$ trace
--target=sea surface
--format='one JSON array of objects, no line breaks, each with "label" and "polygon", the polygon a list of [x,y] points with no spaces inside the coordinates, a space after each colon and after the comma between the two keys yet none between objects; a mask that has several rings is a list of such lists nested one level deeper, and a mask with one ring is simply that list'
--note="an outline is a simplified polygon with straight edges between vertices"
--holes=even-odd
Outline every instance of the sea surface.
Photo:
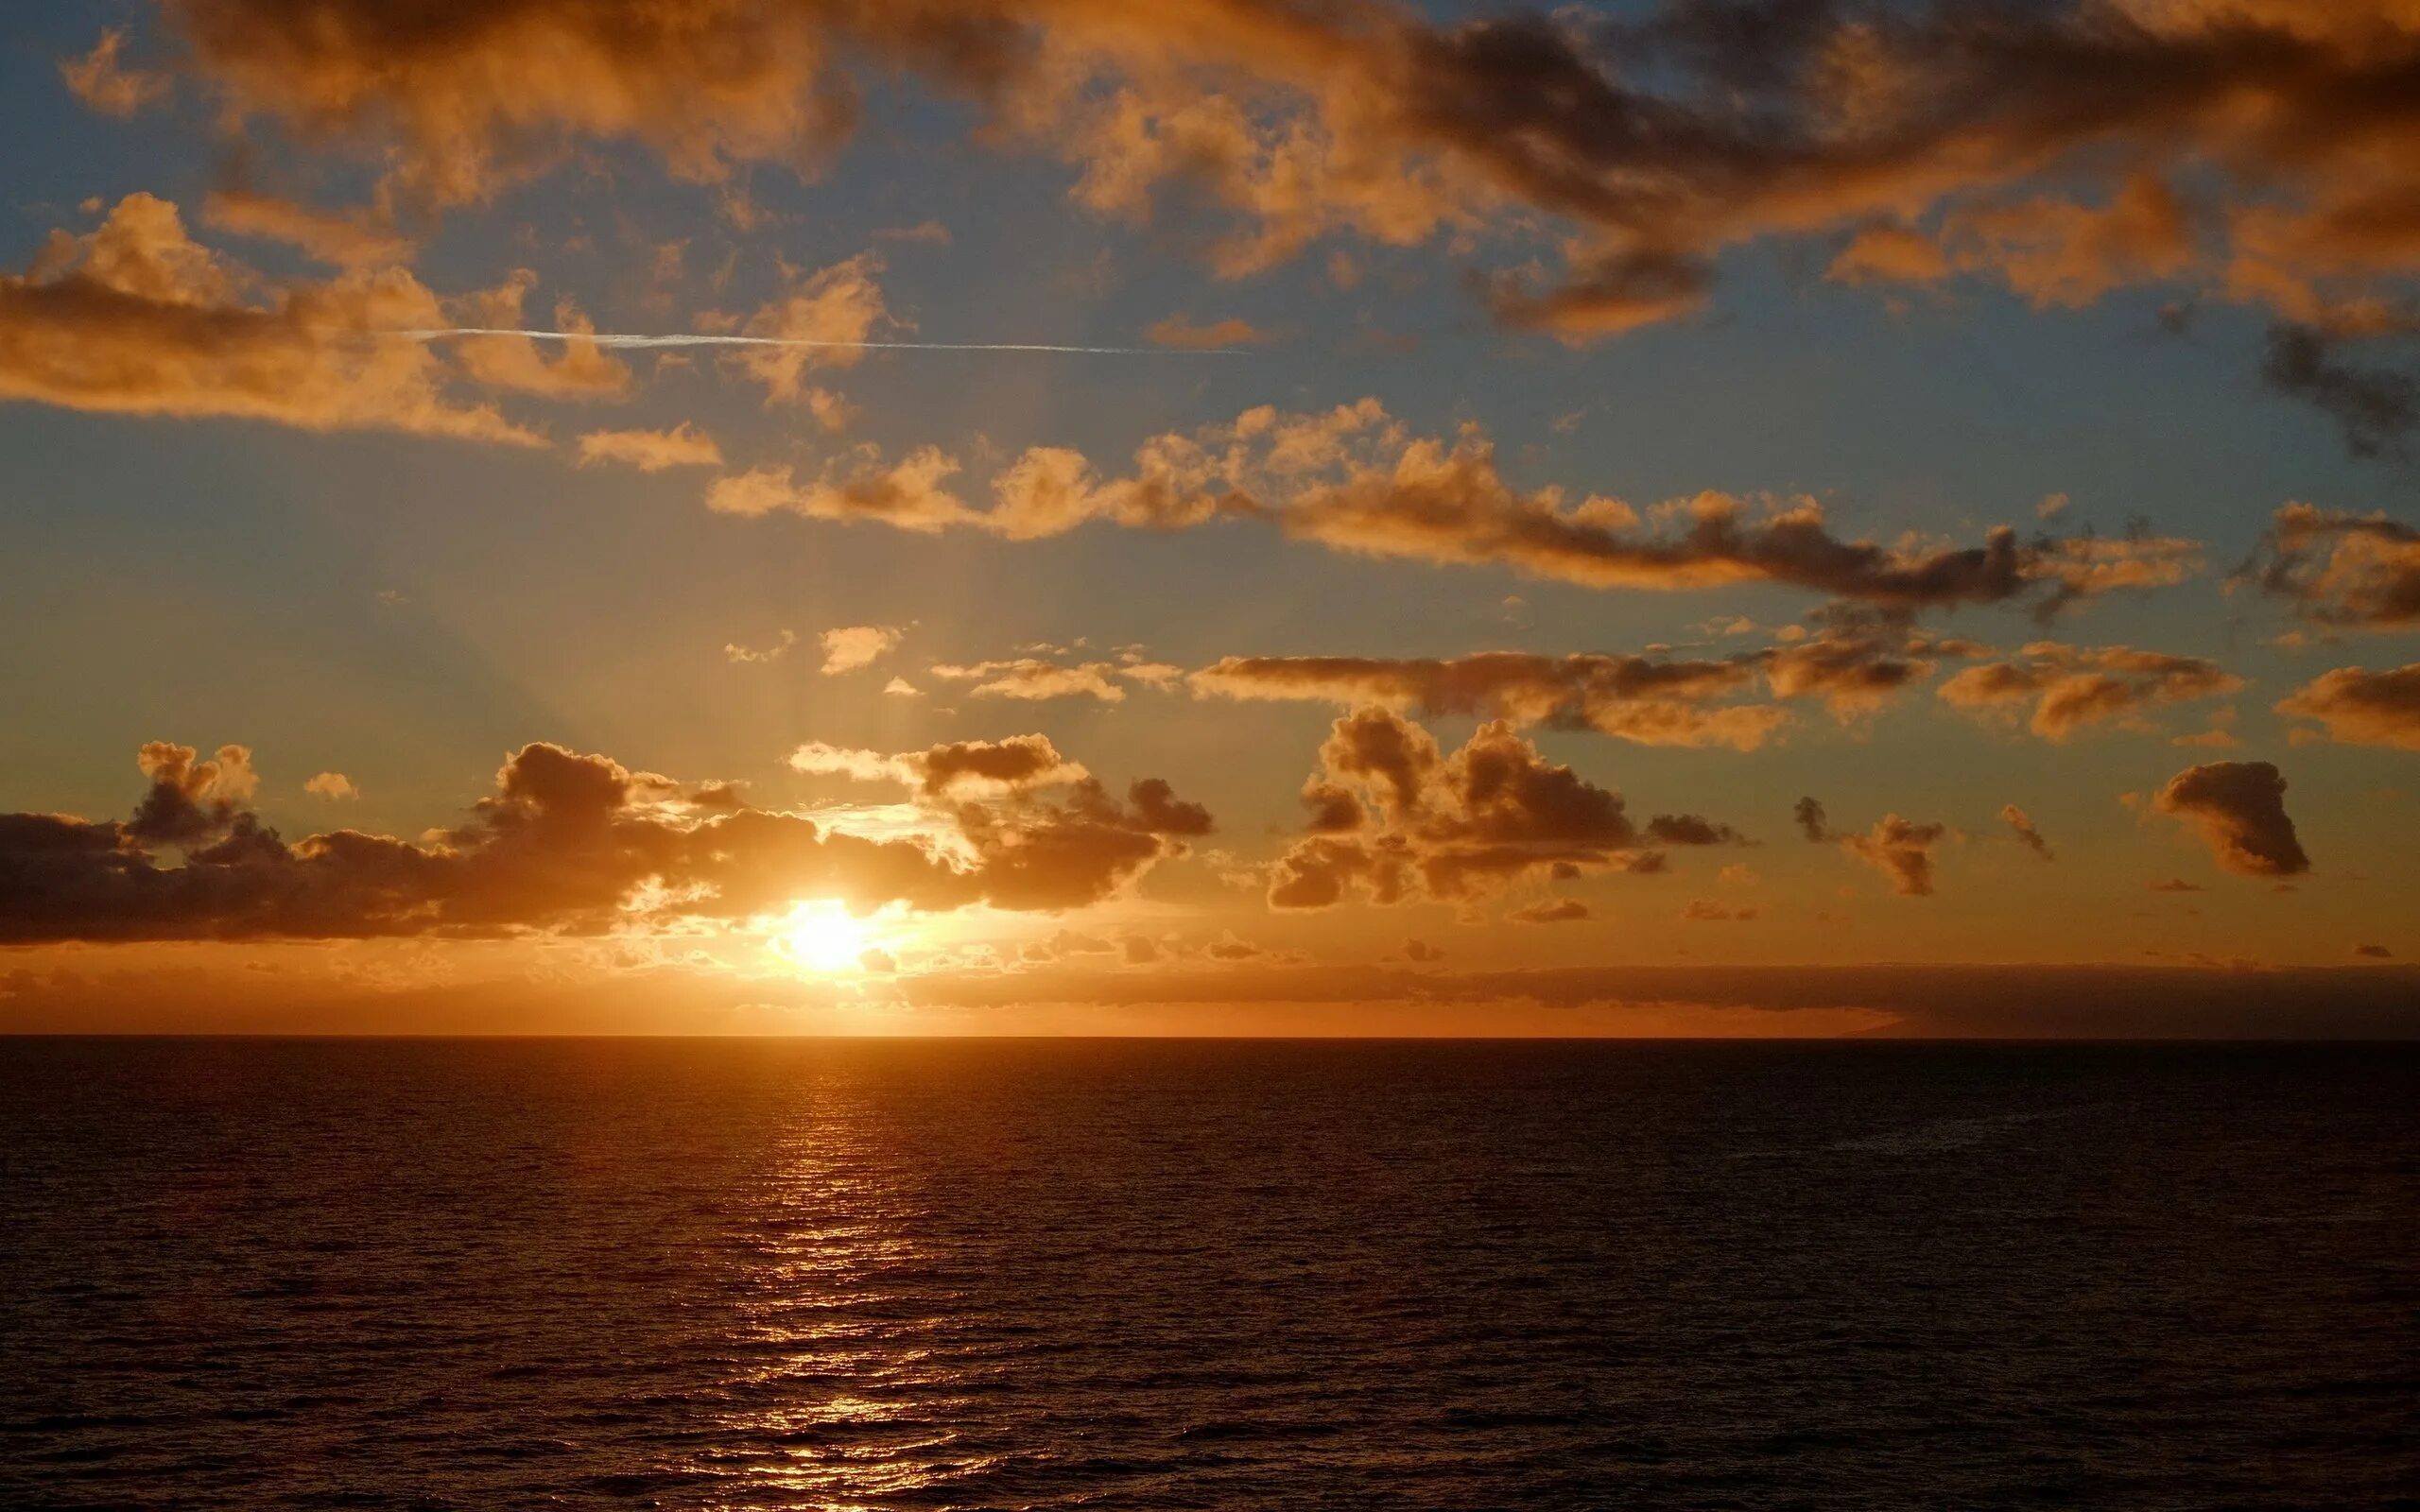
[{"label": "sea surface", "polygon": [[2420,1056],[2411,1048],[1596,1043],[0,1040],[0,1507],[1409,1508],[2420,1507]]}]

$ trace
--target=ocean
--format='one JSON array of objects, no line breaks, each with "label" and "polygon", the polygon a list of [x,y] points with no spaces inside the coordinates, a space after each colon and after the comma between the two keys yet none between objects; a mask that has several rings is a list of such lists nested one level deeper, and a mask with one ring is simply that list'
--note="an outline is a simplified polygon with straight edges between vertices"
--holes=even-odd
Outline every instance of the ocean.
[{"label": "ocean", "polygon": [[0,1508],[1393,1508],[2420,1507],[2420,1047],[1580,1042],[0,1040]]}]

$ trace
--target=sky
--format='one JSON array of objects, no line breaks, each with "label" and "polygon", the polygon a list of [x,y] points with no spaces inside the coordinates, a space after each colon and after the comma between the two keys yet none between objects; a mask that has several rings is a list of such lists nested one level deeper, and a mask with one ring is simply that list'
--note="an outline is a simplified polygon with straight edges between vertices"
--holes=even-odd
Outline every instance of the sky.
[{"label": "sky", "polygon": [[2410,452],[2420,422],[2420,8],[2406,0],[1681,1],[1544,9],[1343,0],[131,0],[15,9],[0,25],[0,1029],[55,1032],[2408,1035],[2419,1030],[2420,518]]}]

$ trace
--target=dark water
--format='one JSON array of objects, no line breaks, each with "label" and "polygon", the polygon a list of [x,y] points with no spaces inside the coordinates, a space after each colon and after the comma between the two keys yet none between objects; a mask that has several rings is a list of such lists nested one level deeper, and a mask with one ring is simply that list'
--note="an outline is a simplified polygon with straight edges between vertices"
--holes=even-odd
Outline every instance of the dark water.
[{"label": "dark water", "polygon": [[2420,1062],[2411,1049],[1443,1044],[0,1041],[0,1506],[1370,1507],[2286,1507],[2420,1505]]}]

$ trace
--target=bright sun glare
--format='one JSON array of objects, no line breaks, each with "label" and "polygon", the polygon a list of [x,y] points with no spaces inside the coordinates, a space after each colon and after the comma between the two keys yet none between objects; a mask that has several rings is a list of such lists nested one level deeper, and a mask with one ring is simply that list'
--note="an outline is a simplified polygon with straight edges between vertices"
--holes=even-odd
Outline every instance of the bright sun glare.
[{"label": "bright sun glare", "polygon": [[861,956],[876,943],[867,921],[852,916],[838,903],[822,902],[798,905],[772,939],[773,948],[799,969],[828,973],[858,969]]}]

